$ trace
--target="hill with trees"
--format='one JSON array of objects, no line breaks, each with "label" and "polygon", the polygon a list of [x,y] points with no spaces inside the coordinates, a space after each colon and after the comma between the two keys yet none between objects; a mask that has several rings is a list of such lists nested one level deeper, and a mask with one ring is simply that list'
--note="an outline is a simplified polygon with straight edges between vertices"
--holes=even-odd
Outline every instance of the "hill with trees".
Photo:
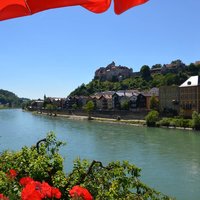
[{"label": "hill with trees", "polygon": [[0,89],[0,103],[1,107],[20,107],[24,100],[25,100],[24,98],[20,98],[15,94],[12,92],[6,90]]},{"label": "hill with trees", "polygon": [[112,80],[101,79],[96,76],[94,76],[93,80],[87,84],[83,84],[70,93],[70,96],[90,95],[97,92],[108,91],[116,91],[121,90],[136,89],[142,91],[147,90],[154,87],[158,87],[166,85],[180,85],[190,77],[196,75],[200,75],[200,61],[188,65],[184,64],[181,60],[176,60],[168,64],[160,65],[162,64],[156,64],[150,67],[147,65],[142,66],[139,72],[132,73],[132,76],[128,78],[120,79],[113,78]]}]

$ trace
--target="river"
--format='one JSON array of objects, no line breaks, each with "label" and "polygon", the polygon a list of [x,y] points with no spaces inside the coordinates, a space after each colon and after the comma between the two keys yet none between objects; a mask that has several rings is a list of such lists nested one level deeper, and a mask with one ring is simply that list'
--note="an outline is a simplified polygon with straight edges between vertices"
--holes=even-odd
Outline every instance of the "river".
[{"label": "river", "polygon": [[66,118],[50,117],[39,115],[34,115],[28,112],[24,112],[19,109],[11,110],[0,110],[0,151],[7,150],[18,150],[25,145],[30,146],[34,144],[39,140],[45,137],[49,131],[54,131],[59,139],[67,142],[67,145],[61,149],[61,153],[65,158],[65,169],[68,174],[72,168],[73,160],[78,157],[91,160],[95,159],[101,161],[105,164],[111,161],[120,160],[127,160],[142,169],[142,180],[148,185],[158,190],[179,200],[200,200],[200,132],[181,130],[140,127],[136,127],[129,125],[125,125],[102,123],[92,121],[70,120]]}]

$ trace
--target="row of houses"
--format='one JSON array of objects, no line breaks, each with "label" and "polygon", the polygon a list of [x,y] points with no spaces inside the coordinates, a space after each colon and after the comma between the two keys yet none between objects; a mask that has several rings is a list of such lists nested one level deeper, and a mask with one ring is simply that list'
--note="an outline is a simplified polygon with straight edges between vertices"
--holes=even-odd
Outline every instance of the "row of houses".
[{"label": "row of houses", "polygon": [[66,108],[70,109],[73,108],[73,105],[77,105],[77,107],[82,107],[90,100],[94,102],[95,108],[95,109],[100,110],[119,110],[123,109],[134,110],[149,109],[150,102],[150,97],[154,95],[158,98],[159,90],[158,88],[154,88],[147,92],[140,92],[137,90],[123,90],[115,92],[116,91],[111,91],[99,92],[93,95],[89,96],[71,96],[66,99]]},{"label": "row of houses", "polygon": [[141,92],[137,90],[123,90],[115,92],[116,91],[109,91],[99,92],[89,96],[69,96],[65,98],[45,97],[44,100],[36,100],[32,102],[31,107],[31,108],[36,109],[40,109],[44,108],[49,104],[53,105],[58,109],[80,109],[84,107],[88,101],[93,101],[96,110],[141,110],[145,109],[149,110],[150,108],[150,99],[153,95],[154,96],[158,99],[159,93],[159,89],[157,88],[153,88],[150,90],[145,92]]},{"label": "row of houses", "polygon": [[137,110],[150,110],[150,100],[153,95],[159,102],[159,109],[161,113],[168,113],[172,115],[180,114],[186,116],[190,117],[194,111],[200,112],[200,80],[199,76],[192,76],[182,84],[179,86],[162,86],[159,88],[152,88],[151,90],[143,92],[136,90],[131,90],[111,91],[99,92],[93,95],[89,96],[69,96],[66,98],[61,98],[45,97],[44,100],[39,100],[33,101],[31,107],[37,109],[43,108],[48,104],[52,104],[58,109],[81,109],[89,101],[93,101],[96,110],[124,110],[124,109],[133,111]]}]

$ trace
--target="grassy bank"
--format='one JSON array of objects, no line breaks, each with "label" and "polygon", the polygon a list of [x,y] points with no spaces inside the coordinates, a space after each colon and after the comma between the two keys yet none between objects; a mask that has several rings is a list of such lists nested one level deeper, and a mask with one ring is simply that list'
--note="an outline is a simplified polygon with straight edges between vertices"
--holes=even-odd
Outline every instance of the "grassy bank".
[{"label": "grassy bank", "polygon": [[[124,124],[128,124],[138,126],[142,126],[146,125],[146,124],[145,120],[138,120],[132,119],[134,120],[115,119],[99,117],[94,117],[92,116],[91,120],[100,122],[113,123]],[[40,114],[53,117],[62,117],[75,120],[88,120],[88,116],[71,115],[63,114],[55,114],[55,113],[53,114],[41,112],[40,112],[35,111],[31,113],[36,114]]]},{"label": "grassy bank", "polygon": [[[194,130],[194,126],[193,121],[192,119],[176,118],[165,118],[165,117],[160,119],[155,123],[154,127],[163,128],[177,129],[188,130]],[[129,125],[140,126],[147,126],[146,120],[132,119],[127,120],[123,119],[116,119],[100,117],[95,117],[91,116],[93,117],[89,120],[95,121],[109,123],[125,124]],[[49,116],[54,117],[62,117],[74,120],[88,120],[88,116],[71,115],[63,114],[53,114],[41,112],[37,112],[35,111],[31,113]]]}]

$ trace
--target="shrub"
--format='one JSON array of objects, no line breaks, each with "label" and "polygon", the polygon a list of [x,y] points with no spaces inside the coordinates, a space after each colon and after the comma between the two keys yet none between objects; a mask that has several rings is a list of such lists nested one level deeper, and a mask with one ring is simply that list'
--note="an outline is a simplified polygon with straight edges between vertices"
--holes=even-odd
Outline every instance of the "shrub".
[{"label": "shrub", "polygon": [[150,109],[153,110],[159,111],[159,102],[157,98],[153,95],[150,99]]},{"label": "shrub", "polygon": [[159,119],[159,113],[157,111],[153,110],[154,111],[150,111],[145,118],[146,120],[147,126],[153,127],[157,124],[156,123]]},{"label": "shrub", "polygon": [[192,127],[197,130],[200,130],[200,114],[198,114],[195,110],[192,115]]},{"label": "shrub", "polygon": [[186,128],[186,127],[191,128],[192,126],[192,121],[190,119],[176,118],[165,118],[161,119],[158,123],[158,125],[165,126],[181,127]]},{"label": "shrub", "polygon": [[170,120],[171,122],[170,118],[164,118],[160,120],[159,123],[160,126],[169,126],[170,124]]},{"label": "shrub", "polygon": [[175,119],[173,120],[176,127],[182,127],[186,128],[187,127],[191,127],[191,120],[189,119],[185,119],[181,118],[179,119]]}]

